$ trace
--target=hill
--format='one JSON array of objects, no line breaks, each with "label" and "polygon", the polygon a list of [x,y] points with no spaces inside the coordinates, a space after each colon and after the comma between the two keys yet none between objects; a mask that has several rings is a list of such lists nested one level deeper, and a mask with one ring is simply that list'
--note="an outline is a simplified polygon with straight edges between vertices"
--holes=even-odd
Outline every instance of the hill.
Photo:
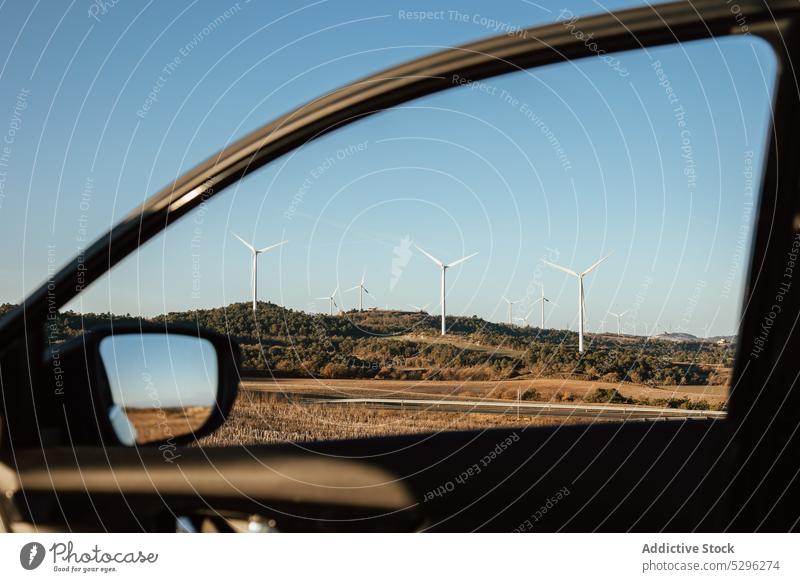
[{"label": "hill", "polygon": [[[577,353],[577,334],[571,331],[522,327],[490,322],[477,317],[447,317],[448,336],[439,335],[440,318],[426,313],[376,310],[361,312],[352,311],[333,316],[305,313],[261,301],[255,318],[249,303],[235,303],[225,307],[170,313],[145,320],[153,322],[165,321],[205,327],[232,336],[241,344],[243,353],[243,374],[293,377],[354,378],[456,380],[497,380],[521,377],[573,377],[586,380],[627,381],[643,384],[673,385],[724,384],[728,381],[733,355],[732,347],[697,339],[678,342],[633,336],[587,335],[588,350],[581,356]],[[104,322],[138,319],[134,317],[103,314],[64,312],[51,324],[53,336],[63,339],[79,334],[82,330]]]}]

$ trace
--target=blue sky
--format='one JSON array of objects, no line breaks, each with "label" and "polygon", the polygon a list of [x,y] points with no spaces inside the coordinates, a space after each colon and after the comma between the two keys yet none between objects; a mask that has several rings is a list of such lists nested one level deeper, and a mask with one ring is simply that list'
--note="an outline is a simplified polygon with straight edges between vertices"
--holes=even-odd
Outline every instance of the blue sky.
[{"label": "blue sky", "polygon": [[[581,271],[609,251],[614,255],[586,280],[588,329],[597,330],[608,311],[632,310],[625,324],[706,334],[735,333],[761,168],[775,66],[772,52],[758,39],[740,37],[615,55],[614,67],[598,57],[517,73],[418,100],[325,137],[257,172],[151,242],[69,305],[74,309],[152,314],[177,309],[216,306],[249,299],[249,256],[229,232],[233,231],[263,247],[285,238],[291,243],[259,259],[259,298],[310,311],[327,311],[327,303],[313,299],[355,285],[365,271],[370,306],[404,308],[413,303],[438,313],[438,270],[411,246],[413,242],[448,262],[477,250],[478,256],[449,272],[448,312],[505,320],[504,295],[521,300],[517,315],[527,312],[541,285],[557,305],[548,310],[548,326],[575,328],[577,296],[574,280],[541,264],[543,257]],[[336,2],[296,3],[130,3],[75,2],[55,8],[26,3],[5,4],[0,11],[5,60],[0,67],[0,134],[10,138],[0,193],[0,224],[6,244],[0,259],[0,301],[15,302],[45,279],[49,268],[63,263],[152,193],[229,142],[286,111],[333,88],[404,60],[513,28],[549,22],[566,13],[585,14],[604,10],[592,2],[566,2],[546,8],[532,3],[406,2],[389,6]],[[349,308],[357,302],[356,293],[340,293],[339,302]],[[606,9],[633,6],[636,2],[608,2]],[[424,20],[413,12],[422,10],[435,12]]]}]

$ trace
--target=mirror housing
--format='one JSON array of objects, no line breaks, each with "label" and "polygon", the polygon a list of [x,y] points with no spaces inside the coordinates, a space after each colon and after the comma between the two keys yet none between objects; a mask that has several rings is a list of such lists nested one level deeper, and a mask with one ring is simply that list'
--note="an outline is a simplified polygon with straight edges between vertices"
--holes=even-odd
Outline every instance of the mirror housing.
[{"label": "mirror housing", "polygon": [[59,360],[63,371],[59,378],[64,404],[64,430],[72,445],[136,446],[140,445],[166,447],[192,442],[211,433],[224,423],[235,401],[239,380],[240,348],[232,338],[209,330],[177,324],[158,324],[123,322],[96,327],[73,339],[49,348],[46,361]]}]

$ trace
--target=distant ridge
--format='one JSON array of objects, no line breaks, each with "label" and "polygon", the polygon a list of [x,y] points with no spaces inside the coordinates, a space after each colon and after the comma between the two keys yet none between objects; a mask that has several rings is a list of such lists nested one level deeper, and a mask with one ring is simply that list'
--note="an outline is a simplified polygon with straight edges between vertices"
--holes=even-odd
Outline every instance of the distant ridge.
[{"label": "distant ridge", "polygon": [[717,343],[687,334],[665,334],[656,338],[602,334],[586,334],[586,352],[578,355],[578,334],[569,330],[543,329],[490,322],[476,316],[447,318],[448,336],[440,336],[440,316],[412,311],[386,310],[350,311],[332,315],[299,311],[259,301],[255,318],[251,303],[241,302],[222,307],[175,312],[150,318],[123,315],[65,312],[48,322],[48,334],[55,341],[69,339],[96,325],[125,321],[169,322],[204,327],[232,337],[240,344],[243,357],[242,374],[248,376],[304,377],[421,380],[491,381],[518,378],[576,378],[609,382],[629,382],[646,385],[723,384],[729,379],[734,352],[728,343]]}]

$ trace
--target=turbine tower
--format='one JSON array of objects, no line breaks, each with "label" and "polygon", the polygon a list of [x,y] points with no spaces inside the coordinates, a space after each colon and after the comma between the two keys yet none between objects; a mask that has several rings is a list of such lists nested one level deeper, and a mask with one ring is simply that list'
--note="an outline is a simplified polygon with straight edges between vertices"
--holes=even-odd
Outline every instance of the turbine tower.
[{"label": "turbine tower", "polygon": [[507,298],[503,295],[502,298],[508,305],[508,324],[510,325],[512,324],[514,319],[513,316],[513,305],[519,301],[519,300],[512,301]]},{"label": "turbine tower", "polygon": [[316,300],[328,300],[330,303],[330,310],[329,314],[333,317],[333,309],[335,305],[338,309],[338,306],[335,300],[335,297],[338,291],[338,285],[331,295],[326,297],[317,297]]},{"label": "turbine tower", "polygon": [[578,349],[579,353],[584,353],[584,342],[585,306],[583,278],[596,268],[610,256],[609,254],[599,260],[584,271],[579,273],[568,268],[546,261],[542,261],[547,265],[562,271],[570,275],[575,276],[578,280],[578,288],[579,338],[579,345]]},{"label": "turbine tower", "polygon": [[416,248],[441,268],[441,291],[440,295],[441,301],[441,335],[446,335],[446,300],[445,296],[446,270],[459,264],[477,255],[477,252],[469,255],[451,263],[447,264],[444,263],[415,244]]},{"label": "turbine tower", "polygon": [[[550,299],[546,298],[544,294],[544,287],[545,286],[541,285],[541,294],[540,298],[534,301],[533,304],[534,305],[537,303],[541,303],[541,324],[540,329],[544,329],[545,315],[545,303],[552,303]],[[526,319],[531,314],[529,313]]]},{"label": "turbine tower", "polygon": [[359,312],[363,312],[363,297],[364,293],[374,298],[365,287],[365,270],[362,275],[361,282],[357,285],[349,289],[345,290],[345,292],[351,292],[349,291],[359,290]]},{"label": "turbine tower", "polygon": [[617,335],[621,337],[621,319],[624,315],[628,313],[628,309],[618,314],[610,311],[606,312],[610,315],[615,317],[617,321]]},{"label": "turbine tower", "polygon": [[258,255],[267,252],[289,242],[285,240],[267,247],[257,249],[233,232],[231,234],[236,238],[250,250],[252,255],[251,277],[252,297],[252,303],[253,311],[255,312],[257,308],[257,259]]}]

